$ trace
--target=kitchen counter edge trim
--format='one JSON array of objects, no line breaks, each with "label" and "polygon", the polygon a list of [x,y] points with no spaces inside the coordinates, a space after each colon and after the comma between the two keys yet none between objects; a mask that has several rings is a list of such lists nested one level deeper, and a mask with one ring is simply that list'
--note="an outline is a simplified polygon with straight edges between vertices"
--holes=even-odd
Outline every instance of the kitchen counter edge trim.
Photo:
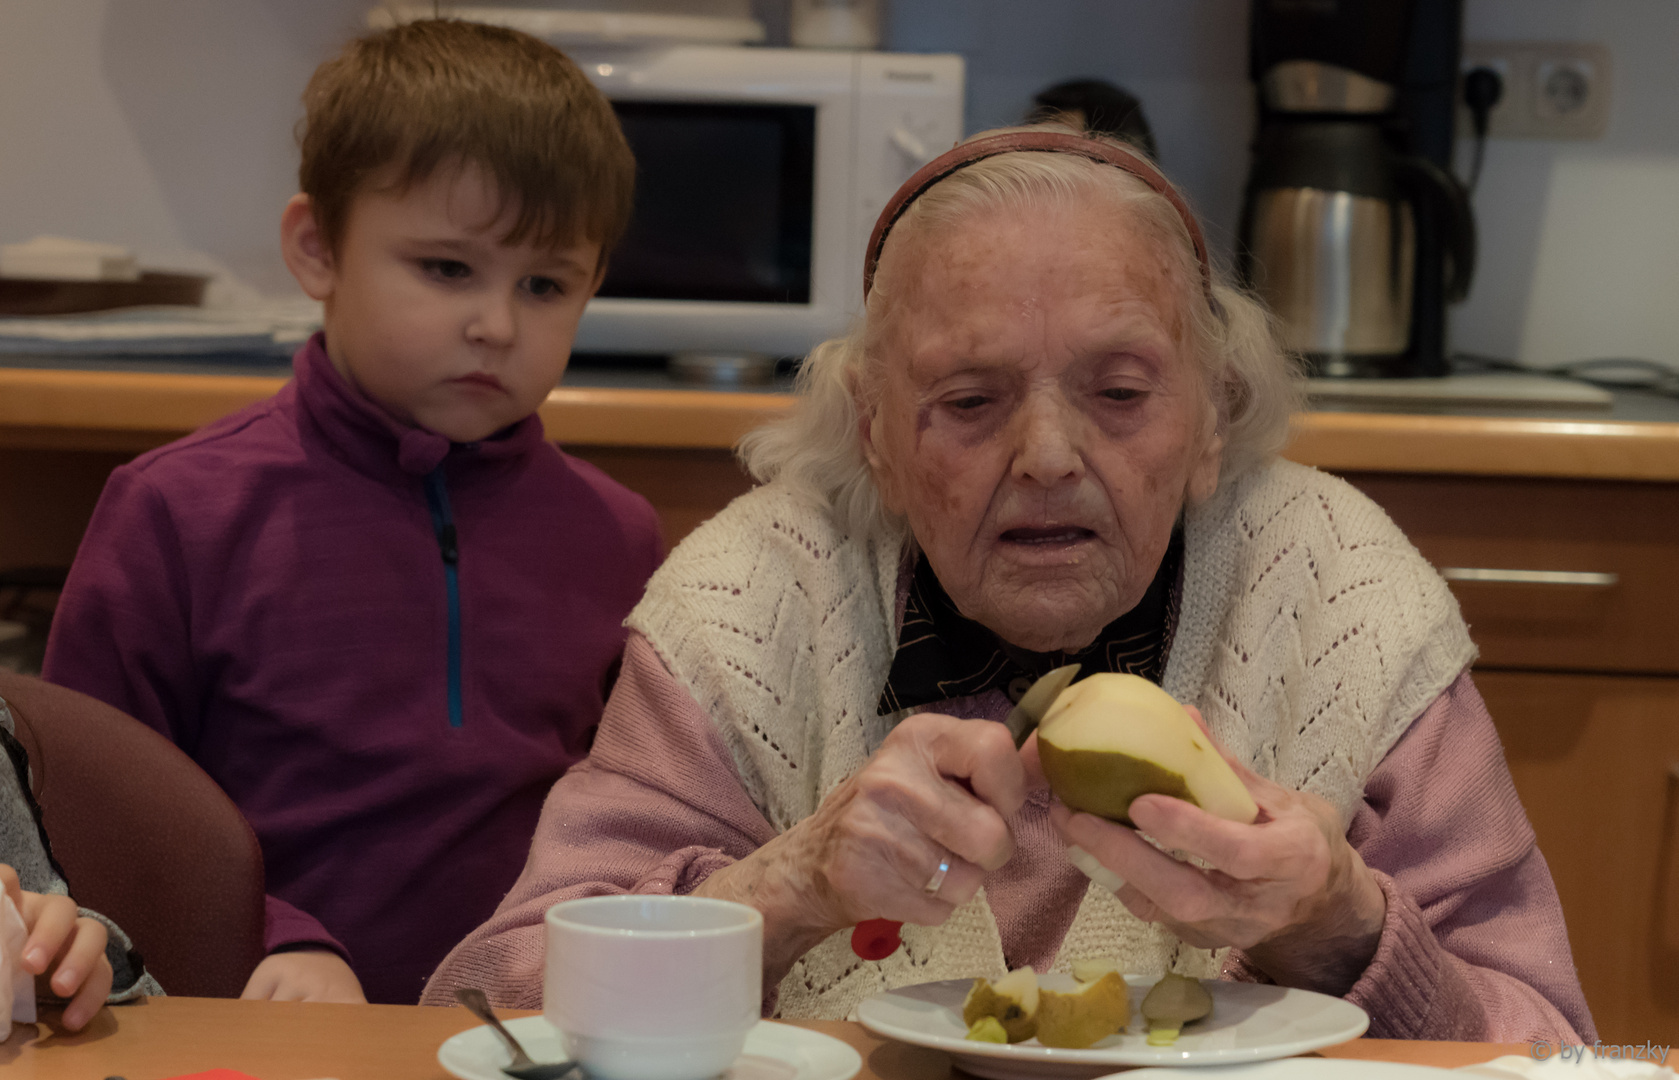
[{"label": "kitchen counter edge trim", "polygon": [[[1330,470],[1672,482],[1679,479],[1679,423],[1385,413],[1309,412],[1295,415],[1286,457]],[[0,370],[0,446],[17,448],[138,451],[160,445],[275,392],[285,380],[274,376],[208,375],[32,369]],[[552,391],[540,411],[548,434],[564,445],[725,450],[749,429],[785,414],[795,399],[785,394],[714,391],[562,387]]]}]

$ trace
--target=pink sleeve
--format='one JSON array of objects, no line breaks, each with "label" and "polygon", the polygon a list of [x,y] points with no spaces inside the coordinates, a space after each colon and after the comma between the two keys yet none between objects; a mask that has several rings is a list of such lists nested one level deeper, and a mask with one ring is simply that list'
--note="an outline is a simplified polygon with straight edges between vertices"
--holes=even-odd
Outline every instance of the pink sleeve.
[{"label": "pink sleeve", "polygon": [[547,798],[525,868],[493,916],[450,952],[428,983],[421,1003],[452,1004],[455,987],[480,986],[498,1007],[541,1008],[544,912],[555,902],[581,896],[623,893],[689,893],[712,872],[752,852],[776,835],[742,789],[731,758],[707,715],[667,670],[645,637],[632,632],[590,756],[559,779]]},{"label": "pink sleeve", "polygon": [[[1370,1037],[1505,1042],[1544,1040],[1590,1043],[1597,1035],[1573,965],[1561,905],[1506,765],[1496,729],[1469,675],[1464,673],[1420,716],[1372,773],[1347,837],[1377,877],[1387,899],[1387,918],[1375,957],[1346,997],[1371,1014]],[[1243,958],[1235,957],[1226,972],[1240,978],[1259,976]]]}]

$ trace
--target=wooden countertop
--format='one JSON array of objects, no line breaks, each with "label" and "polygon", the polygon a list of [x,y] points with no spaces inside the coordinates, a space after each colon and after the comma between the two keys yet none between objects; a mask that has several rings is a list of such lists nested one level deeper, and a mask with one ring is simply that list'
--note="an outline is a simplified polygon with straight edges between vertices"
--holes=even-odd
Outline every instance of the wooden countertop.
[{"label": "wooden countertop", "polygon": [[[1679,482],[1679,423],[1576,419],[1311,411],[1296,415],[1286,457],[1330,470]],[[153,373],[0,367],[0,447],[138,452],[165,443],[276,391],[284,380],[271,375]],[[746,430],[785,413],[794,400],[786,394],[563,386],[552,392],[540,411],[549,435],[565,445],[725,450]]]}]

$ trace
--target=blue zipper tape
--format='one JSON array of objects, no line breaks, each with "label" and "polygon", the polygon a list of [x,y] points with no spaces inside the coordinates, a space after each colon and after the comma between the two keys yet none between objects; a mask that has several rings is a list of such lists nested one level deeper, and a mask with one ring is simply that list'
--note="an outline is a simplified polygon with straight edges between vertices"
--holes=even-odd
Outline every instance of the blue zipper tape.
[{"label": "blue zipper tape", "polygon": [[449,725],[457,729],[464,724],[464,712],[462,694],[462,634],[458,566],[458,543],[442,465],[425,476],[425,488],[433,526],[444,568],[447,609],[447,701]]}]

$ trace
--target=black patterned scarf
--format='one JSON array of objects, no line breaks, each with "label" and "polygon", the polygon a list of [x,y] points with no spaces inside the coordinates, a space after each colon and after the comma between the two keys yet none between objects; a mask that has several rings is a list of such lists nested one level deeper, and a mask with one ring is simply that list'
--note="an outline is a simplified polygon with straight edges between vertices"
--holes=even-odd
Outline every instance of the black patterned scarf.
[{"label": "black patterned scarf", "polygon": [[920,705],[971,696],[1000,688],[1015,702],[1038,677],[1064,664],[1081,664],[1080,677],[1097,672],[1131,673],[1160,684],[1177,616],[1183,548],[1181,533],[1175,532],[1160,566],[1141,602],[1108,625],[1086,649],[1037,653],[1010,646],[985,627],[963,616],[940,584],[924,555],[918,555],[909,588],[897,648],[878,707],[881,716]]}]

